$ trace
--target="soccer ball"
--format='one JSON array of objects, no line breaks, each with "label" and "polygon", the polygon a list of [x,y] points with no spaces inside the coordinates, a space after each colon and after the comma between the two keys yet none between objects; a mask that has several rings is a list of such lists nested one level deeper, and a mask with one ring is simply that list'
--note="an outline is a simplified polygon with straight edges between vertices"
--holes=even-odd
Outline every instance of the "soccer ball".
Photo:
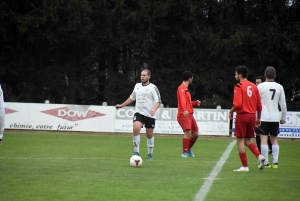
[{"label": "soccer ball", "polygon": [[133,155],[132,157],[131,155],[130,162],[130,166],[137,167],[141,166],[142,164],[142,158],[141,157],[137,155]]}]

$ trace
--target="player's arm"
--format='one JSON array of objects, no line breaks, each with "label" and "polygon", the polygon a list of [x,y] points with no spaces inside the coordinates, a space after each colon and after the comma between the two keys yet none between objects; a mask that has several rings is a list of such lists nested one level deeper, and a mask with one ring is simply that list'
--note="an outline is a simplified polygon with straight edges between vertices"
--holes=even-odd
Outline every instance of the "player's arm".
[{"label": "player's arm", "polygon": [[117,104],[115,107],[118,109],[119,108],[121,108],[130,104],[134,102],[134,100],[129,97],[126,101],[121,104]]},{"label": "player's arm", "polygon": [[201,102],[202,101],[197,100],[196,101],[192,101],[191,100],[192,106],[196,107],[194,106],[200,106]]},{"label": "player's arm", "polygon": [[258,89],[256,94],[257,100],[257,104],[256,108],[257,112],[257,119],[260,119],[261,117],[262,105],[261,101],[261,97],[259,92]]},{"label": "player's arm", "polygon": [[279,104],[281,108],[281,114],[282,112],[281,119],[280,123],[283,124],[285,123],[286,119],[287,109],[286,104],[285,93],[283,87],[282,90],[280,94]]},{"label": "player's arm", "polygon": [[242,97],[241,90],[239,85],[236,85],[234,88],[234,95],[233,102],[233,106],[229,112],[229,118],[232,119],[233,119],[233,113],[237,111],[237,110],[242,108]]},{"label": "player's arm", "polygon": [[178,101],[180,105],[183,110],[184,111],[188,111],[187,108],[186,94],[184,93],[186,93],[185,90],[181,89],[178,89],[177,97],[179,101]]},{"label": "player's arm", "polygon": [[256,94],[257,99],[256,102],[257,102],[256,107],[256,119],[255,126],[260,126],[261,124],[261,118],[262,108],[261,97],[259,91],[259,90],[257,87]]},{"label": "player's arm", "polygon": [[156,112],[160,105],[160,102],[156,102],[153,108],[150,112],[151,115],[153,116]]},{"label": "player's arm", "polygon": [[237,111],[241,109],[242,109],[242,92],[239,85],[236,85],[234,88],[234,92],[233,107],[231,110],[232,112]]},{"label": "player's arm", "polygon": [[232,119],[233,119],[233,114],[235,111],[234,107],[233,106],[229,112],[229,118]]},{"label": "player's arm", "polygon": [[161,97],[158,89],[155,85],[154,87],[154,91],[153,89],[152,94],[154,98],[155,104],[152,110],[150,111],[151,115],[154,115],[157,110],[159,107],[161,103]]},{"label": "player's arm", "polygon": [[136,97],[135,86],[134,89],[132,93],[128,99],[124,102],[122,104],[118,104],[114,107],[118,108],[116,109],[121,108],[130,104],[136,100]]}]

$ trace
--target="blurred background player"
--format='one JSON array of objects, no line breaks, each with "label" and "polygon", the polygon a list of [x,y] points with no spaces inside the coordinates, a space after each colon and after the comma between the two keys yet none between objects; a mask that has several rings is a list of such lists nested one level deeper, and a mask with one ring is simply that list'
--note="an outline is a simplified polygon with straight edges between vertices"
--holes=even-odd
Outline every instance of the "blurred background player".
[{"label": "blurred background player", "polygon": [[155,121],[156,117],[155,114],[157,109],[158,109],[161,102],[161,97],[158,88],[154,84],[150,83],[151,72],[145,68],[141,73],[141,83],[136,84],[132,93],[128,99],[124,103],[115,105],[116,109],[126,106],[130,104],[136,100],[135,109],[135,113],[133,119],[133,141],[134,151],[133,155],[140,155],[139,151],[140,143],[140,131],[144,124],[145,125],[146,131],[148,151],[148,159],[153,160],[153,154],[154,140],[153,131],[155,127]]},{"label": "blurred background player", "polygon": [[[261,142],[260,135],[256,133],[256,141],[257,147],[261,153]],[[256,82],[256,86],[261,83],[265,82],[265,77],[263,76],[258,76],[257,78],[256,76],[255,84]],[[268,142],[269,150],[269,154],[272,154],[272,145],[269,134],[268,136]]]},{"label": "blurred background player", "polygon": [[185,71],[182,75],[182,79],[183,79],[182,83],[178,88],[177,92],[178,106],[177,120],[182,129],[184,133],[183,139],[182,142],[182,154],[181,156],[185,158],[189,156],[194,157],[195,156],[192,151],[191,149],[195,143],[197,139],[199,134],[198,131],[198,127],[195,119],[193,115],[194,111],[193,106],[200,106],[200,102],[199,100],[195,101],[191,101],[191,95],[188,89],[188,86],[192,83],[193,79],[193,74],[189,71]]},{"label": "blurred background player", "polygon": [[256,82],[256,86],[261,83],[264,82],[265,82],[265,77],[263,76],[258,76],[257,78],[256,76],[255,84]]},{"label": "blurred background player", "polygon": [[[256,133],[260,134],[261,138],[261,152],[265,159],[265,166],[269,168],[278,168],[278,164],[279,148],[277,137],[279,132],[279,123],[284,124],[286,120],[286,116],[287,110],[286,104],[285,93],[282,85],[278,84],[274,80],[276,76],[276,71],[274,67],[268,66],[265,71],[266,82],[258,85],[258,89],[261,96],[262,106],[262,110],[261,125],[256,129]],[[268,158],[268,151],[267,140],[269,132],[271,139],[272,145],[272,149],[273,161],[272,165],[269,165]],[[281,109],[281,114],[279,110],[278,105],[279,105]]]},{"label": "blurred background player", "polygon": [[239,169],[235,169],[234,171],[249,171],[246,153],[245,146],[246,145],[258,159],[259,164],[258,167],[261,171],[264,167],[264,163],[265,159],[260,153],[256,145],[251,142],[251,138],[254,138],[254,127],[260,125],[260,120],[262,107],[261,102],[260,95],[256,86],[251,82],[247,80],[248,74],[248,69],[244,66],[239,66],[235,68],[235,78],[239,83],[235,85],[234,90],[233,106],[229,113],[230,120],[233,118],[233,112],[237,112],[235,123],[235,130],[234,134],[237,138],[237,142],[239,155],[242,165]]},{"label": "blurred background player", "polygon": [[0,87],[0,147],[2,144],[3,137],[4,131],[4,127],[5,113],[4,102],[3,91],[1,87],[1,84]]}]

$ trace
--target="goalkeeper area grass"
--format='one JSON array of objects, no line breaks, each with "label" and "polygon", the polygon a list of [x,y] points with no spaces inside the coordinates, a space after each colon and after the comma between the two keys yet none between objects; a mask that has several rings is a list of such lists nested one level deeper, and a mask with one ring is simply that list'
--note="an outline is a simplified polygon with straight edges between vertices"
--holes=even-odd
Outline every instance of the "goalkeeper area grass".
[{"label": "goalkeeper area grass", "polygon": [[[283,200],[299,200],[300,194],[299,188],[300,180],[300,140],[279,140],[280,150],[278,169],[270,169],[258,170],[256,157],[247,149],[247,154],[250,172],[233,172],[233,170],[241,166],[236,143],[230,151],[228,157],[220,167],[217,165],[228,146],[236,138],[210,138],[200,137],[192,149],[196,158],[181,158],[182,146],[182,135],[170,136],[155,136],[154,161],[147,160],[147,147],[145,135],[141,135],[140,153],[143,160],[142,166],[137,168],[129,166],[129,159],[133,151],[131,134],[107,134],[71,133],[40,132],[6,131],[0,151],[0,201],[26,201],[33,200],[42,201],[65,200],[69,201],[96,200],[120,201],[136,200],[151,201],[155,200],[174,201],[185,201],[202,200],[211,201],[220,200],[224,201]],[[204,198],[196,198],[201,188],[207,189]],[[210,177],[216,168],[220,170],[215,176]],[[209,179],[212,186],[205,186]],[[270,162],[273,156],[269,155]]]}]

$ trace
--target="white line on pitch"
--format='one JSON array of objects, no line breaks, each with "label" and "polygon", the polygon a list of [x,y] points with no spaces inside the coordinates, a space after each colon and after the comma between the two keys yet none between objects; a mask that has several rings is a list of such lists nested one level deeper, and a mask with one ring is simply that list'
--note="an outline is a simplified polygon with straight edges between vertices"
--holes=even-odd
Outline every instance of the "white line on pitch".
[{"label": "white line on pitch", "polygon": [[209,175],[206,179],[201,187],[195,196],[194,200],[197,201],[203,201],[208,193],[211,187],[213,182],[216,178],[230,154],[236,142],[236,140],[235,140],[230,143],[225,151],[217,163],[212,170]]}]

